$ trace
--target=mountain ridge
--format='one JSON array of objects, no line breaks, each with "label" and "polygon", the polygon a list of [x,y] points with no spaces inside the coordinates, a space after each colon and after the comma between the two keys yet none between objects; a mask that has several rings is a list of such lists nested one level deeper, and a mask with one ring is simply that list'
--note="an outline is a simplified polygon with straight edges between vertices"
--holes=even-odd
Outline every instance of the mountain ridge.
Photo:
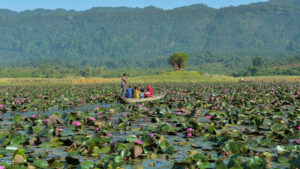
[{"label": "mountain ridge", "polygon": [[[113,8],[98,7],[83,11],[79,11],[59,9],[53,10],[37,9],[33,11],[15,12],[7,10],[0,10],[0,47],[0,66],[38,66],[42,63],[58,64],[64,66],[105,66],[111,68],[125,67],[132,66],[152,68],[162,66],[161,62],[167,65],[166,59],[170,53],[177,51],[184,51],[190,53],[209,51],[220,53],[215,55],[208,55],[219,62],[225,59],[222,53],[230,53],[240,57],[241,62],[240,66],[245,65],[254,54],[261,53],[271,58],[278,59],[278,53],[294,53],[300,51],[300,10],[299,1],[293,0],[272,0],[270,1],[217,9],[200,4],[176,8],[171,10],[165,10],[154,7],[138,8],[129,8],[125,7]],[[197,54],[195,60],[199,67],[203,62]]]}]

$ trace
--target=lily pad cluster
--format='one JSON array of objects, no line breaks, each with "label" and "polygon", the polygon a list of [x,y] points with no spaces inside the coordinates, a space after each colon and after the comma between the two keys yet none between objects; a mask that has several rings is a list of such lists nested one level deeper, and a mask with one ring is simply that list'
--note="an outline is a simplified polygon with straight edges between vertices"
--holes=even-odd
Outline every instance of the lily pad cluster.
[{"label": "lily pad cluster", "polygon": [[9,87],[0,89],[0,146],[0,167],[7,168],[119,168],[129,168],[140,163],[143,167],[188,168],[300,168],[300,87],[299,83],[226,83],[186,84],[180,83],[178,84],[152,84],[154,91],[159,92],[167,90],[168,94],[165,99],[156,101],[126,105],[119,100],[120,88],[115,84],[99,85],[91,85],[36,87]]}]

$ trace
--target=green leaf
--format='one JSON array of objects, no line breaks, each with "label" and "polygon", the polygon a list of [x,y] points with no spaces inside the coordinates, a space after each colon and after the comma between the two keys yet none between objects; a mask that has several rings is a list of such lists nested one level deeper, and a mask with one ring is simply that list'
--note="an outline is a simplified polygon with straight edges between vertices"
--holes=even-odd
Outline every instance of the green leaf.
[{"label": "green leaf", "polygon": [[234,142],[227,142],[225,145],[225,150],[230,152],[232,155],[236,155],[240,154],[240,145],[238,143]]},{"label": "green leaf", "polygon": [[22,121],[22,116],[20,114],[16,114],[14,117],[14,119],[13,119],[15,123],[23,122]]},{"label": "green leaf", "polygon": [[94,163],[90,161],[85,161],[80,165],[81,169],[90,169],[94,168]]},{"label": "green leaf", "polygon": [[165,151],[169,146],[169,143],[167,141],[163,141],[160,145],[160,148],[163,150],[161,151]]},{"label": "green leaf", "polygon": [[17,145],[25,142],[27,138],[27,135],[21,135],[23,136],[19,135],[17,136],[16,136],[11,140],[11,144],[13,144]]},{"label": "green leaf", "polygon": [[285,125],[281,123],[276,123],[272,125],[271,130],[277,132],[279,132],[285,130]]},{"label": "green leaf", "polygon": [[246,167],[249,168],[266,168],[267,162],[266,160],[257,156],[253,157],[251,157],[246,163]]},{"label": "green leaf", "polygon": [[203,169],[210,168],[211,166],[212,165],[208,162],[197,162],[197,164],[198,168]]},{"label": "green leaf", "polygon": [[9,135],[9,132],[7,131],[0,131],[0,138],[3,138]]},{"label": "green leaf", "polygon": [[138,139],[136,135],[131,134],[131,135],[128,136],[126,140],[127,141],[131,143],[135,143]]},{"label": "green leaf", "polygon": [[35,160],[33,163],[34,165],[40,168],[44,168],[49,166],[48,162],[46,160],[38,159],[39,160]]}]

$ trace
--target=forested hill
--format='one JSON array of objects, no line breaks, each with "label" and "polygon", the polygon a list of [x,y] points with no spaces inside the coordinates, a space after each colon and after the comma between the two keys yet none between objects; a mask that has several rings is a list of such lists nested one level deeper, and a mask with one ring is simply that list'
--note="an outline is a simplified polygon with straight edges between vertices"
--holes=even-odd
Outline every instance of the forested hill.
[{"label": "forested hill", "polygon": [[252,4],[235,7],[228,7],[220,9],[216,9],[201,5],[195,5],[168,10],[163,10],[155,7],[139,8],[94,8],[84,11],[69,11],[61,9],[53,10],[38,9],[33,11],[15,12],[3,9],[0,10],[0,66],[37,66],[46,62],[63,66],[104,66],[109,68],[128,67],[158,67],[162,65],[169,54],[176,51],[184,51],[190,53],[202,51],[212,51],[218,53],[236,54],[241,54],[241,57],[255,53],[263,53],[272,56],[272,54],[288,52],[292,53],[300,50],[300,0],[270,0],[269,2]]}]

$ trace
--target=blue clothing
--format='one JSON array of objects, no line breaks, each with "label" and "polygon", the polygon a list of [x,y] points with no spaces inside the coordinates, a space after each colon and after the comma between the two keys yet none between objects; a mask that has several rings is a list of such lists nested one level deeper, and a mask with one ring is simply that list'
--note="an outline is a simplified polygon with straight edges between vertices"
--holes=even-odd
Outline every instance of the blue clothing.
[{"label": "blue clothing", "polygon": [[129,88],[126,89],[127,97],[128,98],[133,98],[133,89]]},{"label": "blue clothing", "polygon": [[126,95],[126,91],[125,86],[122,86],[121,84],[122,92],[122,96],[125,97]]},{"label": "blue clothing", "polygon": [[140,98],[144,98],[144,96],[145,98],[144,93],[140,93]]}]

